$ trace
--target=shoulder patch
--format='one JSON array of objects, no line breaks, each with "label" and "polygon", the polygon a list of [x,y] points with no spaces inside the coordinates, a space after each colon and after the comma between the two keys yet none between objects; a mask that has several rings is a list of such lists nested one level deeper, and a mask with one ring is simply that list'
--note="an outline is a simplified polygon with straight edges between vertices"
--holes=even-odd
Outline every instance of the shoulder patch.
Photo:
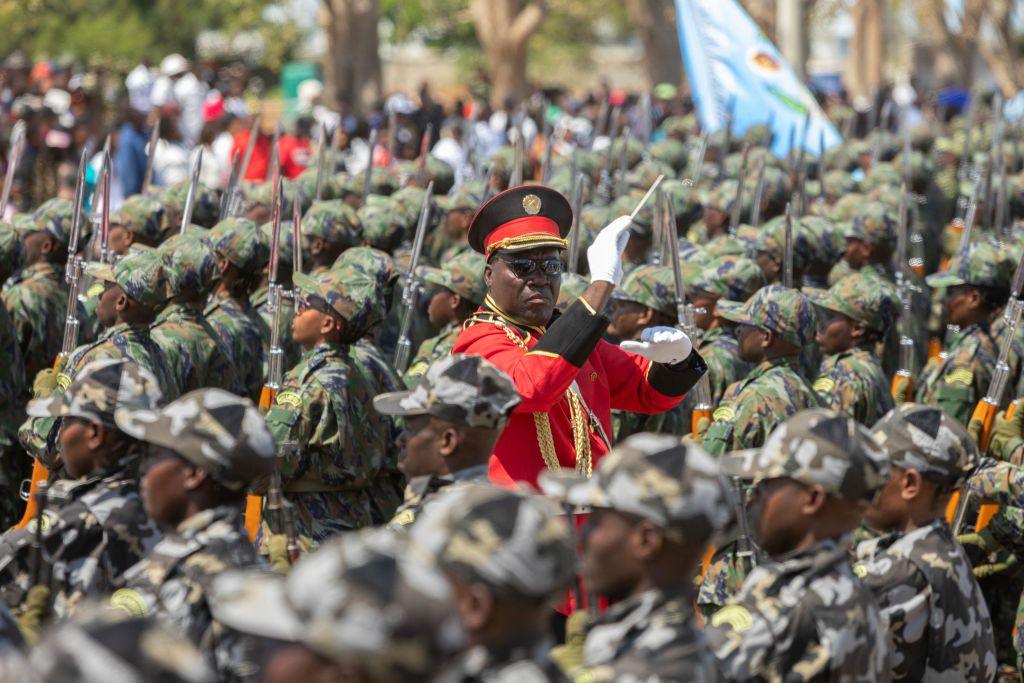
[{"label": "shoulder patch", "polygon": [[732,421],[735,417],[735,410],[730,406],[719,406],[712,414],[712,418],[714,422],[723,421]]},{"label": "shoulder patch", "polygon": [[412,523],[415,519],[415,512],[411,509],[406,509],[395,515],[388,524],[398,526],[406,526]]},{"label": "shoulder patch", "polygon": [[834,390],[836,385],[834,380],[826,376],[821,376],[816,379],[812,385],[814,390],[821,393],[829,393]]},{"label": "shoulder patch", "polygon": [[862,579],[868,575],[868,571],[864,564],[859,562],[854,564],[852,568],[853,572],[858,578]]},{"label": "shoulder patch", "polygon": [[111,595],[110,602],[111,606],[122,610],[131,616],[136,617],[142,617],[147,616],[148,610],[146,603],[142,595],[137,591],[133,589],[122,588],[116,591]]},{"label": "shoulder patch", "polygon": [[278,394],[275,402],[280,405],[288,405],[297,408],[302,406],[302,399],[296,392],[290,391],[285,391]]},{"label": "shoulder patch", "polygon": [[964,386],[971,386],[973,379],[973,371],[966,368],[958,368],[949,373],[945,378],[945,382],[948,384],[960,384]]},{"label": "shoulder patch", "polygon": [[57,385],[61,392],[66,392],[72,382],[71,377],[67,374],[62,372],[57,374],[56,381]]},{"label": "shoulder patch", "polygon": [[742,632],[748,629],[752,626],[752,618],[750,612],[743,606],[734,604],[724,607],[711,616],[711,625],[717,628],[723,625],[728,625],[735,631]]}]

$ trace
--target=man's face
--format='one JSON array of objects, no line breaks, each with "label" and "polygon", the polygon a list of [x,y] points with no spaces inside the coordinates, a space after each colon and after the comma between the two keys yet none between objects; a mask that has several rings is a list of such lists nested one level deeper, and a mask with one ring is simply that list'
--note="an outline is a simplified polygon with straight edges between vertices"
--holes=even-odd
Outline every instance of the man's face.
[{"label": "man's face", "polygon": [[637,302],[620,299],[613,299],[611,303],[610,322],[608,330],[610,334],[623,341],[639,339],[640,335],[644,328],[643,320],[648,310],[647,307]]},{"label": "man's face", "polygon": [[798,506],[794,504],[804,485],[789,478],[776,478],[763,481],[754,487],[748,502],[750,525],[756,536],[759,546],[771,556],[776,557],[784,554],[795,548],[805,535],[806,521]]},{"label": "man's face", "polygon": [[748,363],[756,364],[761,362],[764,358],[764,350],[763,343],[767,336],[765,332],[758,327],[747,325],[739,325],[737,329],[737,338],[739,346],[739,355],[741,360]]},{"label": "man's face", "polygon": [[855,324],[852,319],[841,313],[829,309],[819,308],[816,340],[821,351],[825,355],[832,355],[846,351],[853,347],[855,343],[853,335]]},{"label": "man's face", "polygon": [[111,251],[117,255],[124,255],[128,253],[128,250],[133,241],[131,233],[121,225],[110,226],[108,237],[108,245]]},{"label": "man's face", "polygon": [[59,439],[61,446],[61,460],[71,478],[76,479],[85,475],[93,470],[93,458],[87,442],[93,431],[93,427],[89,421],[82,418],[67,416],[62,419],[59,434]]},{"label": "man's face", "polygon": [[33,231],[23,235],[22,242],[24,253],[25,263],[29,265],[37,263],[44,259],[45,254],[49,253],[52,248],[52,241],[48,235],[42,231]]},{"label": "man's face", "polygon": [[710,207],[704,207],[703,212],[703,217],[707,228],[711,231],[716,231],[724,226],[728,218],[728,214],[716,208]]},{"label": "man's face", "polygon": [[450,238],[457,239],[465,237],[472,216],[472,212],[464,209],[458,209],[447,213],[445,219],[445,232]]},{"label": "man's face", "polygon": [[311,307],[304,303],[300,303],[296,315],[292,318],[291,328],[293,340],[305,349],[313,348],[320,340],[325,321],[329,316]]},{"label": "man's face", "polygon": [[867,264],[870,248],[864,240],[857,238],[847,238],[846,243],[846,249],[844,257],[851,269],[855,270],[859,270]]},{"label": "man's face", "polygon": [[761,269],[769,283],[778,282],[780,279],[782,264],[768,252],[764,251],[758,251],[755,256],[755,261]]},{"label": "man's face", "polygon": [[969,285],[958,285],[947,288],[945,303],[947,322],[953,325],[966,326],[973,321],[977,307],[977,290]]},{"label": "man's face", "polygon": [[118,312],[117,305],[119,300],[125,296],[123,289],[119,285],[112,283],[106,283],[105,288],[98,300],[96,310],[97,319],[104,328],[109,328],[116,324]]},{"label": "man's face", "polygon": [[581,572],[596,593],[611,600],[620,600],[630,595],[644,571],[643,563],[633,555],[631,539],[636,525],[635,521],[615,510],[595,508],[588,517],[584,531],[584,543]]},{"label": "man's face", "polygon": [[176,526],[179,521],[185,518],[188,501],[186,490],[186,480],[193,468],[188,462],[167,448],[151,446],[149,456],[143,467],[140,489],[141,495],[147,514],[162,527]]},{"label": "man's face", "polygon": [[715,321],[714,312],[717,298],[698,289],[691,297],[691,302],[695,308],[694,315],[694,319],[697,326],[701,329],[706,330],[710,329]]},{"label": "man's face", "polygon": [[559,294],[561,273],[547,274],[544,269],[560,258],[560,252],[554,248],[539,248],[513,253],[498,253],[491,258],[485,270],[485,280],[491,295],[497,305],[507,314],[530,325],[546,325],[550,319]]},{"label": "man's face", "polygon": [[865,511],[864,520],[873,530],[886,531],[893,530],[902,526],[908,514],[907,507],[901,496],[903,476],[905,472],[903,468],[893,465],[891,470],[889,479],[882,489],[874,503]]},{"label": "man's face", "polygon": [[428,306],[428,317],[432,326],[439,329],[455,319],[453,313],[455,307],[454,298],[456,295],[444,288],[439,288],[433,295],[430,300]]},{"label": "man's face", "polygon": [[428,415],[418,415],[405,418],[405,428],[400,437],[399,444],[403,453],[398,466],[404,475],[408,478],[434,474],[440,474],[444,472],[443,456],[439,452],[439,436],[435,420]]}]

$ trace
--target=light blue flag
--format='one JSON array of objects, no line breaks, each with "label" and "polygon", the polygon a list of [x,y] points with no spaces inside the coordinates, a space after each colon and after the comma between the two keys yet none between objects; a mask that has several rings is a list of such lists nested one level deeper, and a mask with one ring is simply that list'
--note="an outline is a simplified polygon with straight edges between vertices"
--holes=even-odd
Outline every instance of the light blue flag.
[{"label": "light blue flag", "polygon": [[704,130],[714,132],[724,128],[731,108],[733,112],[733,134],[740,137],[751,127],[758,124],[770,125],[773,133],[772,151],[779,157],[787,156],[791,146],[798,148],[802,144],[810,154],[819,155],[823,142],[825,149],[842,142],[840,134],[829,121],[810,93],[778,51],[736,0],[676,0],[681,52],[699,119]]}]

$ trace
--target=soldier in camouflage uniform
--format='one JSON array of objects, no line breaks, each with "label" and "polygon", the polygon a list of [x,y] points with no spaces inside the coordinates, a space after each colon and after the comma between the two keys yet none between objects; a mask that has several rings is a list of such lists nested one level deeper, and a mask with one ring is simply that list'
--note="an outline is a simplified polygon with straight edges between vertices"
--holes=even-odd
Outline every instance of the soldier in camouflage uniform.
[{"label": "soldier in camouflage uniform", "polygon": [[355,210],[342,200],[316,201],[302,219],[302,231],[303,243],[301,247],[308,256],[303,262],[307,273],[315,275],[328,270],[346,249],[362,244],[362,225]]},{"label": "soldier in camouflage uniform", "polygon": [[4,304],[12,320],[24,363],[26,379],[31,380],[41,370],[52,367],[61,347],[63,336],[63,324],[66,317],[67,291],[64,279],[64,271],[71,228],[72,208],[70,202],[55,199],[44,203],[35,213],[32,223],[19,225],[22,248],[23,267],[8,283],[2,294]]},{"label": "soldier in camouflage uniform", "polygon": [[159,244],[164,232],[167,221],[166,209],[156,199],[142,195],[135,195],[126,199],[119,210],[110,215],[110,227],[108,239],[109,250],[120,257],[138,248],[154,248]]},{"label": "soldier in camouflage uniform", "polygon": [[197,234],[186,234],[173,236],[157,250],[167,275],[169,302],[157,316],[151,328],[152,339],[160,346],[178,382],[177,395],[208,386],[215,386],[242,396],[245,390],[222,339],[203,316],[204,301],[220,275],[216,255],[205,239]]},{"label": "soldier in camouflage uniform", "polygon": [[[582,668],[574,673],[574,679],[590,681],[655,680],[717,681],[715,664],[693,615],[692,587],[688,579],[696,570],[705,546],[732,521],[735,506],[726,480],[719,474],[717,463],[697,446],[681,444],[670,436],[637,434],[615,447],[600,463],[591,480],[570,472],[540,474],[541,490],[569,504],[592,508],[584,541],[582,572],[592,590],[615,603],[608,611],[587,620]],[[648,535],[650,548],[641,553],[636,539]]]},{"label": "soldier in camouflage uniform", "polygon": [[547,626],[552,605],[567,589],[575,574],[574,540],[570,525],[555,503],[535,494],[501,489],[485,484],[468,484],[450,492],[439,492],[435,504],[429,507],[411,533],[412,540],[435,555],[438,566],[446,573],[452,586],[456,603],[465,607],[459,611],[470,645],[449,678],[454,681],[523,681],[527,683],[568,680],[549,655],[552,644]]},{"label": "soldier in camouflage uniform", "polygon": [[273,437],[253,403],[214,387],[188,393],[159,410],[117,409],[114,417],[119,429],[148,445],[149,451],[141,484],[147,513],[165,530],[165,536],[147,556],[124,575],[124,587],[112,594],[110,604],[138,616],[159,616],[175,626],[209,657],[221,680],[246,676],[250,657],[211,615],[206,594],[215,576],[231,570],[256,566],[259,560],[245,530],[240,509],[247,488],[272,472],[275,452]]},{"label": "soldier in camouflage uniform", "polygon": [[754,493],[749,505],[758,544],[771,559],[749,573],[737,598],[713,615],[704,631],[726,681],[777,680],[800,681],[833,680],[874,682],[889,680],[891,653],[884,622],[869,589],[856,578],[849,563],[850,535],[888,477],[888,459],[867,430],[849,418],[828,410],[814,409],[796,414],[770,434],[763,448],[729,456],[723,464],[723,473],[754,480]]},{"label": "soldier in camouflage uniform", "polygon": [[812,385],[825,406],[850,416],[865,426],[871,426],[894,406],[889,385],[873,347],[894,324],[899,305],[889,289],[878,286],[876,277],[855,272],[846,276],[828,290],[804,289],[805,295],[819,308],[817,342],[824,356],[818,376]]},{"label": "soldier in camouflage uniform", "polygon": [[[0,307],[0,528],[7,528],[18,520],[20,501],[17,491],[21,481],[28,476],[31,460],[25,457],[18,442],[17,432],[24,415],[24,405],[27,398],[25,368],[13,321],[5,305]],[[5,282],[18,268],[20,260],[20,247],[17,233],[11,225],[0,222],[0,282]]]},{"label": "soldier in camouflage uniform", "polygon": [[895,680],[920,681],[944,680],[987,681],[993,678],[997,663],[990,615],[964,550],[955,540],[944,515],[951,491],[960,487],[979,459],[978,449],[964,427],[938,408],[914,404],[903,404],[876,424],[871,433],[890,456],[891,478],[865,516],[869,525],[888,534],[862,542],[856,549],[857,563],[853,570],[874,593],[887,625],[893,652],[891,663]]},{"label": "soldier in camouflage uniform", "polygon": [[[28,416],[60,421],[59,438],[63,462],[69,478],[56,481],[48,491],[42,509],[42,532],[37,532],[38,519],[22,529],[9,531],[0,540],[0,597],[20,617],[30,610],[36,623],[49,614],[60,619],[74,612],[84,599],[100,599],[118,586],[126,570],[150,553],[160,537],[159,531],[144,511],[137,480],[141,450],[136,442],[113,425],[116,409],[155,409],[162,397],[155,376],[128,359],[104,359],[87,364],[64,393],[31,401],[27,407]],[[38,539],[41,549],[34,548]]]},{"label": "soldier in camouflage uniform", "polygon": [[[927,278],[928,286],[946,288],[945,303],[948,323],[960,326],[960,333],[949,346],[946,357],[939,356],[929,361],[922,372],[916,395],[917,402],[938,406],[963,424],[967,423],[976,404],[986,395],[999,353],[997,341],[991,331],[991,326],[1007,299],[1012,266],[993,245],[983,242],[971,244],[966,255],[957,254],[951,261],[948,271],[931,275]],[[1013,360],[1010,384],[1018,377],[1018,361]]]},{"label": "soldier in camouflage uniform", "polygon": [[430,680],[452,660],[465,644],[450,586],[439,570],[407,547],[400,537],[380,530],[344,534],[327,542],[315,553],[301,560],[286,577],[264,573],[231,572],[216,578],[210,597],[213,613],[219,621],[247,635],[268,639],[276,645],[269,652],[261,680],[271,683],[354,680],[369,683],[419,683]]},{"label": "soldier in camouflage uniform", "polygon": [[437,197],[435,201],[439,209],[444,212],[440,227],[426,234],[423,247],[423,255],[427,262],[443,267],[451,258],[470,249],[467,237],[467,232],[472,218],[480,204],[480,197],[469,188],[462,186],[452,194]]},{"label": "soldier in camouflage uniform", "polygon": [[486,483],[488,460],[511,412],[521,400],[509,376],[481,357],[456,354],[445,356],[434,361],[412,390],[380,394],[374,398],[373,406],[379,413],[404,417],[405,428],[401,438],[404,454],[399,466],[408,480],[404,502],[387,526],[393,529],[401,529],[415,522],[420,511],[436,491],[466,482]]},{"label": "soldier in camouflage uniform", "polygon": [[761,446],[767,436],[779,423],[800,410],[821,405],[818,395],[798,371],[800,349],[807,345],[816,323],[814,308],[801,292],[776,285],[770,285],[759,290],[744,304],[720,300],[715,307],[721,317],[741,326],[737,334],[741,360],[756,365],[752,371],[727,389],[703,440],[704,448],[714,456],[725,452]]},{"label": "soldier in camouflage uniform", "polygon": [[[154,318],[154,309],[166,299],[166,279],[159,258],[154,251],[133,253],[121,259],[113,266],[96,263],[87,265],[86,274],[98,280],[103,286],[96,308],[98,321],[106,328],[96,341],[80,345],[70,354],[62,372],[50,375],[50,382],[36,382],[36,398],[46,398],[64,391],[87,364],[95,360],[127,358],[154,374],[164,398],[175,396],[177,382],[170,374],[168,364],[162,352],[149,333],[149,325]],[[54,418],[30,418],[19,428],[19,440],[28,453],[51,469],[59,465],[57,442],[58,429]]]},{"label": "soldier in camouflage uniform", "polygon": [[[301,546],[307,550],[334,534],[386,521],[394,509],[383,520],[371,501],[376,481],[387,461],[392,423],[370,407],[375,391],[363,372],[355,368],[350,346],[363,334],[373,306],[361,290],[372,288],[372,281],[356,274],[344,281],[329,273],[318,278],[296,273],[295,278],[301,297],[299,312],[292,322],[292,336],[307,351],[301,362],[287,373],[274,403],[266,418],[280,449],[279,470],[285,496],[295,505],[295,531]],[[272,527],[266,518],[262,523],[269,533],[281,533],[285,530]]]},{"label": "soldier in camouflage uniform", "polygon": [[231,218],[219,223],[211,233],[214,249],[219,259],[220,276],[204,310],[204,318],[227,348],[237,371],[239,380],[248,398],[257,401],[264,379],[264,358],[262,333],[263,322],[250,303],[249,294],[256,284],[261,270],[269,257],[269,248],[255,224],[245,219]]},{"label": "soldier in camouflage uniform", "polygon": [[716,309],[718,301],[747,301],[754,293],[767,284],[763,272],[753,260],[738,256],[723,256],[705,268],[690,282],[689,289],[690,302],[695,308],[695,322],[701,333],[698,349],[707,362],[712,405],[719,405],[727,387],[748,375],[753,366],[740,359],[735,325],[721,316]]},{"label": "soldier in camouflage uniform", "polygon": [[438,334],[426,340],[421,344],[403,377],[406,386],[413,387],[432,362],[451,353],[455,340],[462,328],[462,324],[483,302],[487,289],[484,279],[484,259],[477,252],[467,251],[442,264],[440,269],[428,268],[422,277],[424,283],[437,289],[429,301],[428,316],[432,325],[439,330]]}]

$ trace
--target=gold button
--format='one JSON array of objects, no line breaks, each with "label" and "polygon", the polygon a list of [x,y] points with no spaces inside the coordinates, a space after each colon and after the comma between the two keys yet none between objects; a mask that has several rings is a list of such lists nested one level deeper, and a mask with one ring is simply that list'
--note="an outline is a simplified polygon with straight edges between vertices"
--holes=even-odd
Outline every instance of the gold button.
[{"label": "gold button", "polygon": [[592,371],[590,375],[590,379],[592,382],[596,382],[598,378],[598,374],[594,371]]}]

